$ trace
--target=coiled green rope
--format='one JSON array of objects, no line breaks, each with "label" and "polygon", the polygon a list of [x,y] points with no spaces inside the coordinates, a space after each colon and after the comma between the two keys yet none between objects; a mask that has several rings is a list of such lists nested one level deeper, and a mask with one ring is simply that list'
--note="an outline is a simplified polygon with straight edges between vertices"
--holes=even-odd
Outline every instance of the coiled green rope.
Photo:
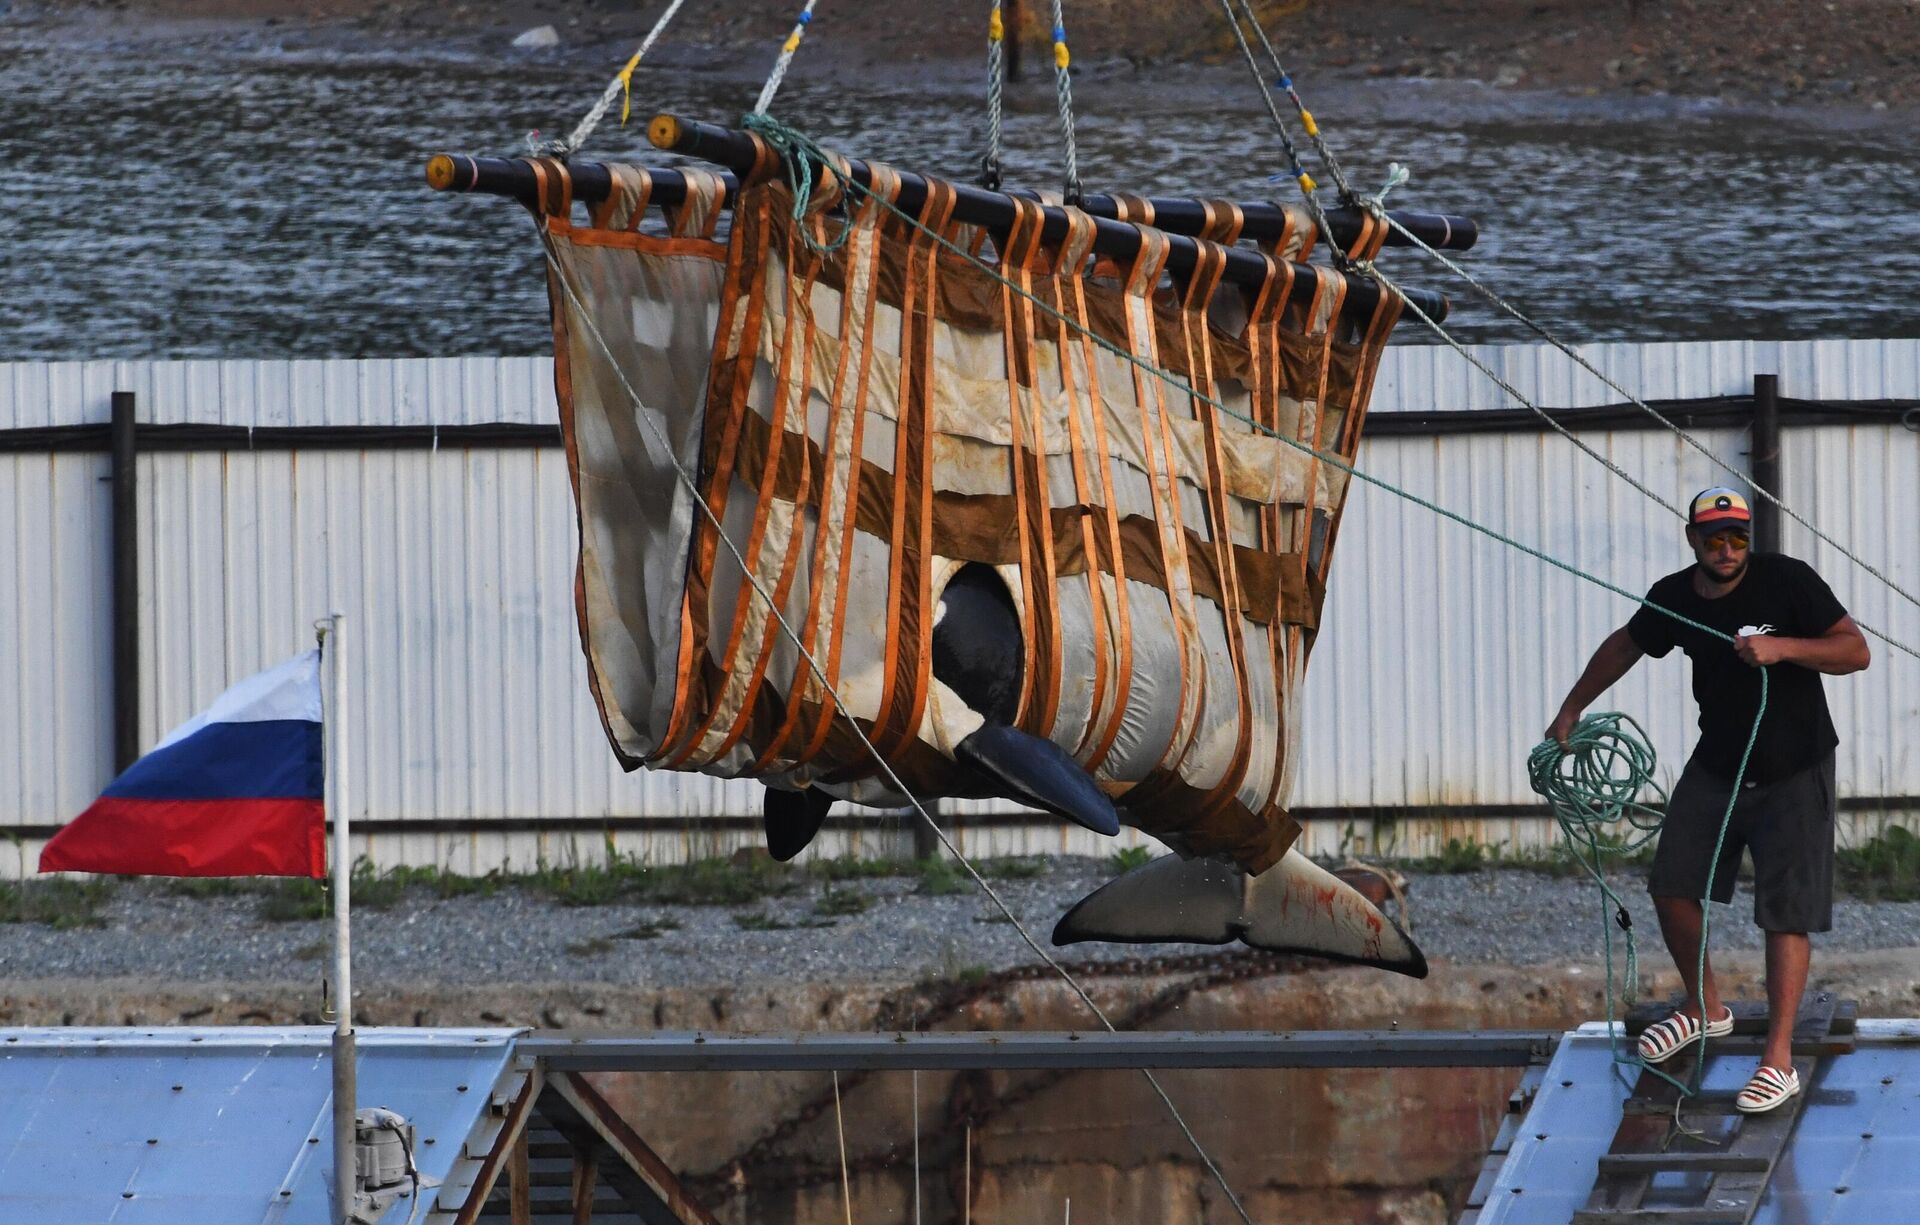
[{"label": "coiled green rope", "polygon": [[[1614,1032],[1615,984],[1612,929],[1618,925],[1626,941],[1625,1000],[1630,1005],[1638,989],[1638,956],[1630,912],[1605,878],[1604,857],[1631,855],[1647,844],[1660,832],[1666,795],[1653,780],[1657,757],[1640,725],[1624,713],[1607,712],[1582,717],[1569,734],[1566,748],[1550,738],[1532,749],[1527,762],[1530,787],[1545,799],[1567,841],[1569,852],[1600,888],[1606,967],[1606,1014],[1615,1045],[1615,1063],[1638,1061],[1621,1057]],[[1641,798],[1647,788],[1659,796],[1659,808]]]}]

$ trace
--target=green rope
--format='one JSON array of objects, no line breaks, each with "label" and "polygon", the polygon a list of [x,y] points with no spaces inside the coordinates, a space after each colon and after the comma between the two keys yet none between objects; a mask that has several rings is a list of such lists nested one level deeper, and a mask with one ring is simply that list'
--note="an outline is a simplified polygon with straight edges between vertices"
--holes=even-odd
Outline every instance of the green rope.
[{"label": "green rope", "polygon": [[1623,713],[1609,712],[1582,717],[1569,734],[1566,748],[1550,738],[1534,748],[1527,759],[1530,787],[1545,799],[1567,842],[1569,853],[1599,887],[1606,972],[1605,994],[1609,1033],[1615,1064],[1637,1064],[1637,1056],[1622,1056],[1616,1023],[1613,927],[1618,926],[1625,936],[1625,1004],[1630,1007],[1639,988],[1637,944],[1629,910],[1604,877],[1605,857],[1630,855],[1648,844],[1661,831],[1665,794],[1661,791],[1659,809],[1640,800],[1643,788],[1659,789],[1653,778],[1658,758],[1638,723]]},{"label": "green rope", "polygon": [[[860,192],[955,255],[979,268],[1005,288],[1125,362],[1228,417],[1376,488],[1733,646],[1735,637],[1659,604],[1400,487],[1362,471],[1340,457],[1282,433],[1204,393],[1101,336],[1006,277],[977,254],[963,248],[857,180],[846,177],[847,187]],[[795,193],[794,217],[804,217],[813,180],[810,167],[794,167],[791,162],[830,164],[828,153],[813,139],[765,114],[747,116],[742,124],[770,142],[788,160],[788,180]],[[1762,667],[1760,699],[1710,862],[1717,864],[1768,703],[1768,669]],[[1605,754],[1586,753],[1587,763],[1575,762],[1573,780],[1591,780],[1600,776],[1589,772],[1607,766],[1605,756],[1627,753],[1623,732]],[[1711,876],[1702,891],[1703,924],[1695,982],[1703,983],[1710,922]],[[1648,1070],[1690,1095],[1697,1092],[1704,1060],[1696,1060],[1689,1085],[1649,1066]],[[805,241],[817,251],[829,251],[844,243],[853,222],[850,217],[833,247],[823,247],[808,234]],[[1537,756],[1549,748],[1559,754],[1560,745],[1550,742],[1534,750]],[[1613,1025],[1610,991],[1608,1005],[1610,1033]],[[1653,756],[1639,737],[1648,761]],[[1704,1020],[1698,1041],[1704,1047]],[[1611,933],[1606,933],[1610,959]],[[1704,1019],[1704,998],[1698,1002]],[[1603,901],[1618,897],[1607,892]]]}]

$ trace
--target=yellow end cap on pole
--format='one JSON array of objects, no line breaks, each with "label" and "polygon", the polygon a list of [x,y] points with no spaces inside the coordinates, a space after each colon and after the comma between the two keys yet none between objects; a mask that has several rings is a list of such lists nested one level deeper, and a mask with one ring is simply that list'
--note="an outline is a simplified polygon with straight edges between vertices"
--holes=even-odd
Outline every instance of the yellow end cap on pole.
[{"label": "yellow end cap on pole", "polygon": [[662,113],[656,115],[650,122],[648,128],[648,138],[651,144],[657,148],[665,150],[674,150],[681,140],[681,127],[677,118],[670,114]]},{"label": "yellow end cap on pole", "polygon": [[455,167],[451,156],[444,154],[432,156],[426,166],[426,179],[430,187],[439,191],[446,191],[454,185]]},{"label": "yellow end cap on pole", "polygon": [[1069,67],[1070,56],[1067,44],[1063,42],[1056,42],[1054,48],[1054,58],[1057,69],[1064,71]]}]

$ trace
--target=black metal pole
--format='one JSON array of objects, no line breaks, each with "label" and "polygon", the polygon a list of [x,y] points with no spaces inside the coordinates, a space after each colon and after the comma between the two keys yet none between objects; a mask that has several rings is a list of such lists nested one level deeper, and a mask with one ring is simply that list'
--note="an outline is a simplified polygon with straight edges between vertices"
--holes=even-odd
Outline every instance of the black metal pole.
[{"label": "black metal pole", "polygon": [[[1778,396],[1778,375],[1757,373],[1754,377],[1754,410],[1751,428],[1750,467],[1754,484],[1777,495],[1780,487],[1780,422]],[[1778,552],[1781,545],[1778,506],[1756,495],[1752,503],[1754,522],[1754,548],[1759,551]]]},{"label": "black metal pole", "polygon": [[[539,183],[531,164],[525,160],[484,158],[442,154],[430,159],[427,172],[428,184],[439,190],[474,191],[511,196],[530,208],[538,205]],[[663,130],[672,151],[730,168],[723,176],[730,193],[736,185],[731,171],[752,164],[753,146],[746,133],[677,119],[673,130]],[[1478,222],[1466,216],[1390,209],[1387,216],[1430,246],[1447,251],[1467,251],[1477,242]],[[1149,198],[1155,227],[1174,234],[1197,234],[1208,220],[1203,202],[1190,198]],[[1257,240],[1277,237],[1286,221],[1285,209],[1271,201],[1241,201],[1243,238]],[[571,160],[567,165],[575,199],[590,204],[605,199],[612,179],[604,163]],[[649,166],[655,203],[674,206],[684,198],[684,182],[677,169]],[[1344,244],[1358,237],[1365,219],[1361,208],[1338,206],[1326,210],[1334,240]],[[1118,206],[1112,195],[1093,193],[1083,198],[1082,210],[1102,219],[1117,218]],[[1408,247],[1413,243],[1397,231],[1387,233],[1386,247]],[[1037,199],[1037,194],[1022,188],[1005,192],[1010,197]],[[864,174],[866,163],[853,160],[857,178]],[[965,193],[993,194],[968,185]]]},{"label": "black metal pole", "polygon": [[139,670],[137,460],[136,396],[133,392],[113,392],[111,402],[112,563],[114,747],[115,773],[123,772],[139,755]]},{"label": "black metal pole", "polygon": [[[513,197],[532,208],[537,202],[537,181],[530,163],[441,154],[429,159],[427,182],[437,190],[476,191]],[[973,186],[952,183],[957,196],[955,220],[991,228],[1011,226],[1015,210],[1014,197]],[[1140,231],[1114,219],[1095,217],[1094,251],[1123,261],[1138,253]],[[1245,286],[1261,286],[1269,273],[1264,257],[1250,249],[1236,247],[1227,249],[1223,276],[1226,281]],[[577,201],[603,200],[610,186],[606,166],[573,162],[568,168]],[[1378,301],[1381,286],[1369,278],[1347,275],[1346,314],[1350,318],[1367,316]],[[1170,233],[1166,272],[1182,277],[1195,266],[1198,249],[1193,238]],[[683,199],[684,181],[677,171],[649,168],[653,181],[652,202],[669,206]],[[1451,306],[1445,295],[1429,289],[1405,288],[1407,299],[1434,321],[1444,321]],[[907,215],[915,215],[926,200],[928,180],[905,172],[896,206]],[[1067,218],[1060,208],[1045,207],[1041,232],[1047,241],[1059,241],[1067,232]],[[1297,277],[1292,288],[1294,302],[1303,304],[1314,292],[1310,277]],[[855,181],[865,184],[866,164],[850,162]],[[692,156],[710,157],[705,148]]]}]

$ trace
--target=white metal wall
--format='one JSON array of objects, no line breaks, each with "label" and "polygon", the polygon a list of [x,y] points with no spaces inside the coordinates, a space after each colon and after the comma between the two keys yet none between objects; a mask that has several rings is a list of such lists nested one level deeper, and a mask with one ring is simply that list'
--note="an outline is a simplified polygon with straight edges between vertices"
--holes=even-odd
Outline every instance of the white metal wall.
[{"label": "white metal wall", "polygon": [[[366,817],[461,821],[537,816],[673,818],[758,813],[758,787],[684,775],[622,774],[612,762],[587,693],[572,619],[573,511],[558,450],[158,453],[140,461],[142,738],[148,744],[231,682],[304,647],[312,619],[334,606],[351,613],[357,636],[357,788]],[[1341,808],[1528,803],[1521,762],[1592,647],[1631,610],[1627,601],[1363,484],[1350,501],[1306,701],[1310,717],[1296,804]],[[86,806],[111,775],[108,459],[102,454],[0,456],[0,827],[58,823]],[[105,422],[113,390],[135,391],[142,422],[281,425],[538,423],[555,421],[548,360],[476,358],[421,361],[24,363],[0,366],[0,428]],[[1361,468],[1636,592],[1686,559],[1676,523],[1554,435],[1515,434],[1371,439]],[[1755,372],[1779,372],[1784,396],[1832,399],[1920,397],[1920,341],[1593,346],[1588,357],[1641,396],[1683,398],[1748,392]],[[1920,436],[1893,426],[1788,430],[1786,499],[1913,590],[1920,589]],[[1881,647],[1870,673],[1828,683],[1844,739],[1843,795],[1920,795],[1920,662]],[[1503,394],[1448,349],[1390,348],[1376,389],[1376,412],[1502,407]],[[580,852],[569,838],[435,834],[383,839],[370,847],[383,862],[434,862],[472,871]],[[1604,703],[1642,716],[1668,763],[1681,762],[1692,737],[1684,663],[1647,664]],[[1713,466],[1662,432],[1593,432],[1588,441],[1673,501],[1715,480]],[[1920,612],[1794,527],[1788,547],[1817,564],[1852,611],[1903,641],[1920,644]],[[1552,406],[1614,403],[1619,397],[1542,347],[1481,350],[1518,388]],[[973,849],[1097,849],[1091,837],[1048,828],[973,833]],[[727,849],[676,831],[663,838],[623,837],[623,845],[660,855]],[[1704,439],[1742,468],[1744,436],[1720,431]],[[0,876],[30,868],[37,842],[0,856]],[[1314,847],[1327,850],[1344,832],[1314,830]]]}]

